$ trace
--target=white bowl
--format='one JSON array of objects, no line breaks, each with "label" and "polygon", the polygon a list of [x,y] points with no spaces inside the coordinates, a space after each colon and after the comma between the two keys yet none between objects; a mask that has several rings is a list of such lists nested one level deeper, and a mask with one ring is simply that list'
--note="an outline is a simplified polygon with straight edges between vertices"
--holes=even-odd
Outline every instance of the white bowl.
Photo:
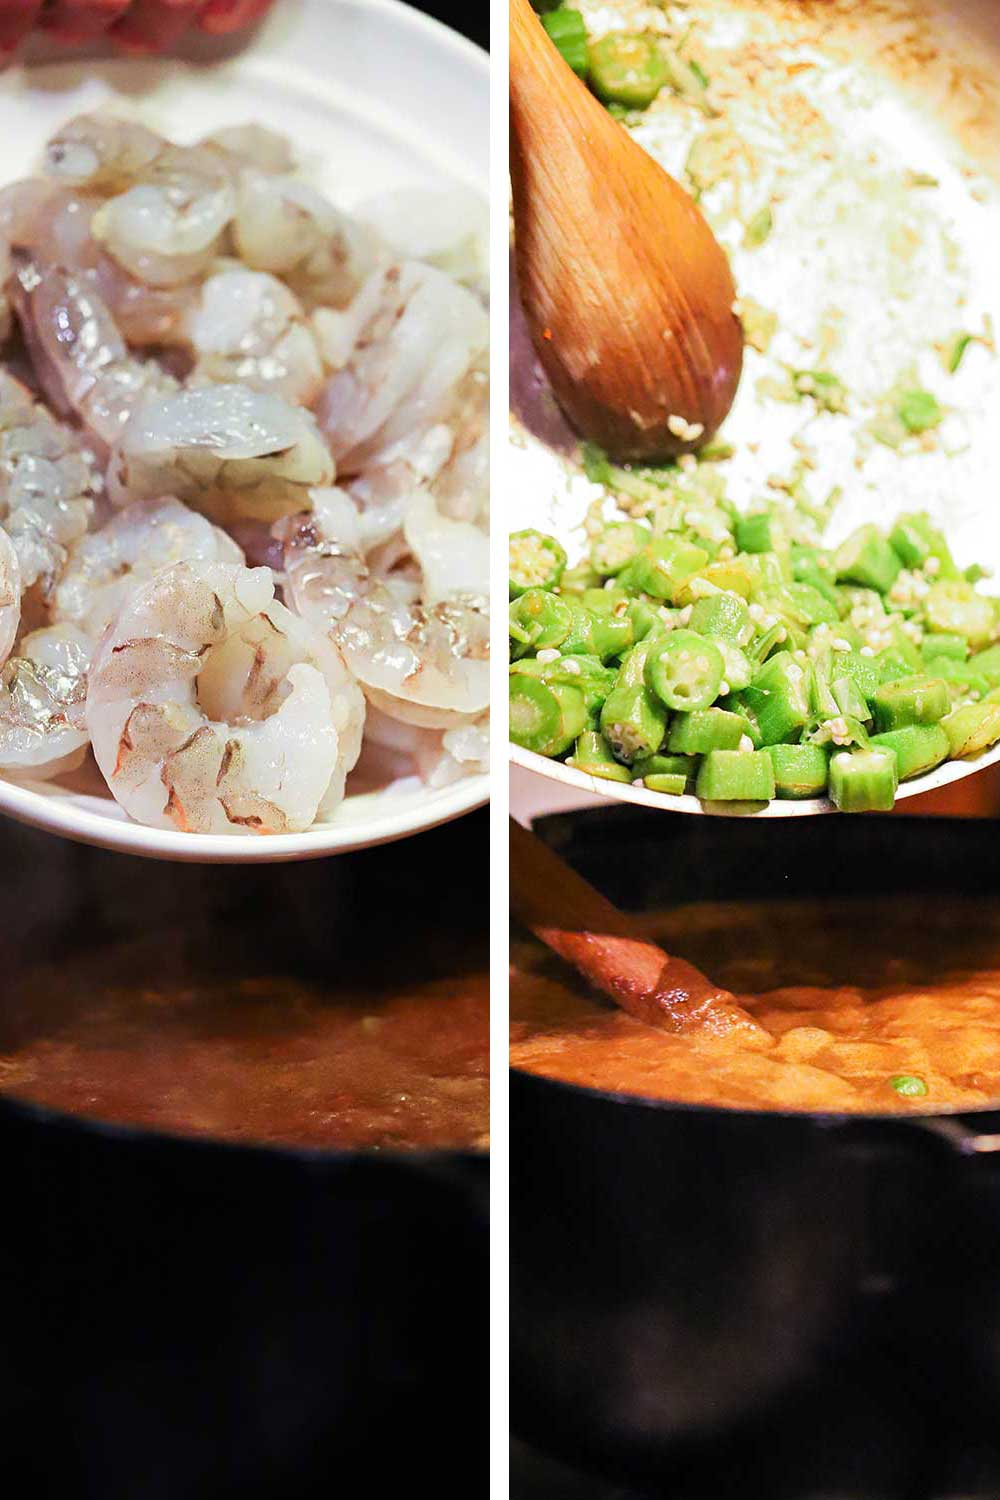
[{"label": "white bowl", "polygon": [[[438,23],[392,0],[284,0],[245,50],[195,41],[178,60],[79,59],[40,44],[0,80],[0,183],[33,171],[45,141],[55,128],[77,112],[109,105],[136,115],[182,140],[225,125],[253,120],[289,135],[312,178],[345,208],[389,189],[458,182],[486,197],[489,159],[489,68],[487,54]],[[343,852],[400,838],[446,821],[486,802],[489,778],[479,775],[440,789],[427,789],[414,777],[391,780],[377,789],[351,793],[330,821],[303,834],[262,837],[196,835],[135,825],[108,795],[91,795],[58,783],[0,780],[0,812],[66,837],[126,852],[182,861],[239,862],[285,861]]]}]

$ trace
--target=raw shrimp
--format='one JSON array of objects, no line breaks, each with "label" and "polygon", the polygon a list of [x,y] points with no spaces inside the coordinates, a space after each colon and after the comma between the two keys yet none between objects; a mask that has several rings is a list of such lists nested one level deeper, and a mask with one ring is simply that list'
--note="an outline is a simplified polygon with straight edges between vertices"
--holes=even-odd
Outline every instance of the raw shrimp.
[{"label": "raw shrimp", "polygon": [[191,379],[196,383],[207,381],[237,382],[256,390],[268,391],[307,407],[315,400],[322,383],[323,372],[315,338],[297,298],[282,282],[270,274],[233,266],[222,269],[204,282],[197,301],[182,322],[182,335],[188,339],[197,361]]},{"label": "raw shrimp", "polygon": [[21,581],[17,554],[6,532],[0,526],[0,667],[7,660],[17,637],[20,621]]},{"label": "raw shrimp", "polygon": [[91,221],[102,199],[52,181],[30,179],[0,190],[0,245],[24,252],[41,267],[58,266],[62,273],[71,273],[101,297],[122,336],[132,345],[165,344],[177,333],[181,319],[198,291],[198,282],[167,288],[151,287],[137,280],[116,263],[90,234]]},{"label": "raw shrimp", "polygon": [[16,274],[11,283],[15,308],[44,393],[60,415],[76,412],[93,435],[109,448],[118,440],[141,397],[150,392],[165,395],[176,388],[177,382],[155,362],[131,355],[109,311],[90,278],[55,267],[44,267],[15,251]]},{"label": "raw shrimp", "polygon": [[260,125],[250,123],[240,126],[225,127],[203,138],[201,145],[221,151],[240,168],[251,168],[264,174],[287,175],[294,170],[296,163],[291,147],[284,137]]},{"label": "raw shrimp", "polygon": [[360,518],[351,497],[338,488],[313,489],[310,496],[312,511],[280,519],[272,529],[273,538],[282,546],[286,594],[297,613],[325,631],[342,620],[351,606],[368,588],[370,571],[362,553]]},{"label": "raw shrimp", "polygon": [[490,752],[489,715],[474,721],[467,721],[436,736],[426,731],[416,731],[421,736],[413,751],[417,766],[424,783],[432,787],[446,786],[471,774],[488,774]]},{"label": "raw shrimp", "polygon": [[236,210],[235,164],[225,153],[210,146],[177,146],[138,123],[101,115],[82,115],[70,122],[48,144],[46,161],[50,174],[73,187],[114,194],[92,216],[90,231],[116,261],[138,279],[150,285],[169,287],[185,282],[207,269]]},{"label": "raw shrimp", "polygon": [[404,530],[407,543],[421,570],[423,603],[433,605],[456,596],[489,596],[489,539],[485,532],[469,522],[451,519],[440,512],[429,488],[416,488],[407,506]]},{"label": "raw shrimp", "polygon": [[378,583],[353,604],[333,634],[353,674],[386,714],[424,727],[453,726],[455,714],[481,714],[489,702],[489,622],[484,598],[456,597],[428,606],[402,599],[387,583]]},{"label": "raw shrimp", "polygon": [[233,229],[236,248],[241,260],[250,268],[280,274],[300,297],[312,305],[343,307],[354,297],[379,260],[380,248],[372,230],[343,214],[311,186],[294,177],[245,172],[241,179]]},{"label": "raw shrimp", "polygon": [[29,391],[7,373],[0,370],[0,520],[17,556],[22,592],[40,583],[44,591],[49,589],[65,563],[68,547],[87,530],[94,508],[94,495],[97,482],[91,457],[81,447],[78,436],[34,402]]},{"label": "raw shrimp", "polygon": [[388,245],[395,257],[421,261],[433,265],[453,278],[477,289],[485,282],[489,234],[489,206],[485,199],[468,189],[456,187],[445,191],[416,188],[391,192],[359,204],[355,210],[358,217],[370,225],[381,240]]},{"label": "raw shrimp", "polygon": [[238,385],[220,384],[143,397],[126,429],[108,469],[109,492],[115,505],[124,506],[134,500],[170,492],[221,524],[244,520],[272,520],[310,507],[309,488],[331,484],[335,465],[310,413],[276,396]]},{"label": "raw shrimp", "polygon": [[407,442],[435,424],[449,421],[465,398],[465,384],[472,371],[483,367],[488,343],[488,317],[475,297],[441,272],[413,261],[386,270],[378,308],[364,329],[345,368],[334,374],[323,389],[316,411],[342,473],[355,474],[397,455]]},{"label": "raw shrimp", "polygon": [[113,515],[101,529],[79,538],[70,549],[68,559],[49,601],[52,620],[70,622],[97,642],[136,585],[151,578],[158,570],[181,561],[243,564],[243,553],[236,543],[224,532],[171,496],[137,503]]},{"label": "raw shrimp", "polygon": [[[349,496],[337,489],[312,492],[312,513],[282,521],[273,530],[284,541],[285,588],[296,610],[319,627],[328,627],[367,696],[383,713],[424,728],[453,728],[467,715],[482,713],[488,701],[489,626],[485,595],[488,584],[488,541],[475,527],[439,516],[426,490],[411,497],[407,522],[430,570],[430,586],[414,568],[412,576],[394,577],[385,564],[374,568],[362,553],[361,517]],[[454,565],[440,555],[449,541],[459,549]]]},{"label": "raw shrimp", "polygon": [[17,655],[10,658],[0,672],[0,770],[51,776],[78,764],[89,738],[83,719],[86,694],[86,678],[92,642],[72,625],[63,624],[34,631],[21,641]]},{"label": "raw shrimp", "polygon": [[147,825],[202,832],[271,833],[303,830],[333,810],[343,794],[344,778],[358,757],[363,729],[364,701],[333,645],[275,601],[270,570],[205,563],[182,563],[161,572],[129,597],[96,651],[90,667],[86,719],[97,761],[117,801],[134,817]]}]

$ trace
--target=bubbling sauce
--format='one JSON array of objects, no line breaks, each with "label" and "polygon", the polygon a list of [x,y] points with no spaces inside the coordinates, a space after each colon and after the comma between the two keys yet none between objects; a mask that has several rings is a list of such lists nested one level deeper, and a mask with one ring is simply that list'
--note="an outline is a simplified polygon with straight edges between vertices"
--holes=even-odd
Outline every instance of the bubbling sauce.
[{"label": "bubbling sauce", "polygon": [[476,968],[420,984],[404,979],[396,985],[342,976],[339,984],[299,975],[197,972],[159,938],[99,949],[70,963],[34,966],[7,987],[0,1015],[0,1092],[67,1112],[110,1122],[241,1142],[334,1148],[474,1148],[484,1146],[488,1124],[488,976]]},{"label": "bubbling sauce", "polygon": [[[516,944],[511,993],[511,1064],[533,1073],[603,1090],[677,1101],[739,1108],[897,1113],[982,1107],[1000,1102],[1000,902],[928,897],[877,901],[696,903],[648,918],[647,931],[668,950],[690,961],[733,992],[768,1032],[764,1038],[677,1037],[653,1029],[606,1005],[535,944]],[[891,1081],[918,1080],[927,1090],[915,1096],[898,1093]]]}]

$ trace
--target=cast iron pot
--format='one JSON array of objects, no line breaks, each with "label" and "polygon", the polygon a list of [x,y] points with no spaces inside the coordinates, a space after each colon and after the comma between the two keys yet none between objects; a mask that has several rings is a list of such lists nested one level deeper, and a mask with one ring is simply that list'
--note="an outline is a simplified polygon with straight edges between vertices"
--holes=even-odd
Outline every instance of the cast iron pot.
[{"label": "cast iron pot", "polygon": [[[944,1410],[980,1413],[984,1431],[1000,1432],[1000,1129],[996,1113],[907,1119],[757,1113],[649,1102],[556,1083],[514,1071],[510,1095],[512,1412],[517,1435],[544,1451],[619,1479],[682,1482],[700,1496],[923,1496],[941,1443]],[[886,892],[1000,894],[996,830],[987,823],[839,817],[774,823],[673,817],[624,807],[549,818],[535,826],[582,873],[620,905],[664,906],[688,900]],[[817,1475],[824,1449],[830,1461],[829,1489]],[[748,1488],[747,1463],[761,1486]]]},{"label": "cast iron pot", "polygon": [[[462,1153],[383,1154],[251,1148],[90,1123],[7,1098],[0,1100],[0,1435],[5,1493],[78,1500],[326,1500],[348,1473],[361,1472],[366,1494],[389,1494],[402,1473],[421,1473],[448,1493],[452,1476],[486,1453],[488,1251],[485,1159]],[[244,966],[290,951],[312,972],[336,976],[369,953],[404,966],[418,952],[423,973],[458,972],[450,931],[479,934],[465,961],[486,963],[486,895],[463,874],[482,855],[485,813],[400,844],[326,863],[236,869],[159,865],[80,848],[5,823],[0,830],[0,894],[5,972],[42,950],[69,963],[89,940],[129,936],[155,923],[187,945],[193,961],[222,968],[236,952]]]}]

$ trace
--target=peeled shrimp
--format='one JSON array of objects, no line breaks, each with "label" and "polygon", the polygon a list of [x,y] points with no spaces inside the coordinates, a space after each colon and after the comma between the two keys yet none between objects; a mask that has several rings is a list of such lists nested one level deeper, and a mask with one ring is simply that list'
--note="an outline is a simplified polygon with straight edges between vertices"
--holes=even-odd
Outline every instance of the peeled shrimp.
[{"label": "peeled shrimp", "polygon": [[260,125],[250,123],[240,126],[225,127],[205,137],[200,144],[223,152],[241,167],[249,167],[263,173],[282,175],[292,172],[295,166],[295,159],[288,141],[282,136]]},{"label": "peeled shrimp", "polygon": [[113,195],[93,215],[90,232],[127,271],[149,285],[169,287],[185,282],[207,269],[236,207],[234,164],[220,151],[209,146],[177,146],[137,123],[102,115],[83,115],[70,122],[48,143],[47,168],[61,182]]},{"label": "peeled shrimp", "polygon": [[346,367],[333,375],[324,388],[316,411],[342,472],[352,474],[397,455],[405,443],[432,426],[449,420],[463,399],[469,373],[483,364],[488,343],[488,318],[476,297],[438,270],[410,261],[384,272],[379,306],[360,335]]},{"label": "peeled shrimp", "polygon": [[142,398],[109,465],[108,484],[112,501],[121,507],[134,500],[170,492],[221,524],[244,520],[269,520],[310,507],[309,488],[329,484],[334,476],[334,463],[310,413],[276,396],[239,385],[219,384]]},{"label": "peeled shrimp", "polygon": [[36,404],[27,389],[6,372],[0,371],[0,520],[17,556],[22,591],[41,583],[43,589],[49,589],[65,563],[68,547],[87,530],[93,511],[96,479],[91,459],[81,447],[77,435],[54,419],[42,406]]},{"label": "peeled shrimp", "polygon": [[469,522],[451,519],[440,512],[429,489],[416,488],[407,505],[404,532],[409,547],[421,570],[422,578],[421,596],[425,604],[433,605],[456,596],[488,597],[489,591],[489,539],[485,532]]},{"label": "peeled shrimp", "polygon": [[249,268],[280,274],[298,295],[311,304],[342,307],[352,299],[376,264],[380,251],[374,234],[365,226],[343,215],[316,190],[295,177],[246,172],[241,179],[233,229],[238,256]]},{"label": "peeled shrimp", "polygon": [[103,527],[78,539],[70,549],[68,559],[49,601],[52,620],[70,622],[96,642],[124,603],[130,591],[161,569],[181,561],[243,564],[243,552],[226,533],[172,497],[139,502],[113,515]]},{"label": "peeled shrimp", "polygon": [[197,361],[192,377],[195,382],[210,381],[237,382],[256,390],[268,391],[305,406],[312,405],[322,384],[323,372],[314,334],[306,324],[303,309],[294,294],[275,276],[235,266],[223,269],[205,280],[198,298],[183,321],[182,332],[189,341]]},{"label": "peeled shrimp", "polygon": [[141,397],[148,392],[163,394],[175,389],[177,383],[156,363],[131,355],[108,309],[90,278],[51,266],[43,266],[16,253],[17,273],[12,282],[14,302],[38,378],[49,401],[60,414],[77,413],[93,435],[109,448],[117,441]]},{"label": "peeled shrimp", "polygon": [[6,532],[0,526],[0,667],[6,661],[14,645],[18,632],[20,620],[21,581],[17,554]]},{"label": "peeled shrimp", "polygon": [[489,623],[483,599],[451,599],[428,607],[402,599],[387,584],[377,584],[352,606],[334,634],[352,673],[368,692],[378,693],[377,704],[386,714],[428,727],[451,723],[450,714],[481,714],[489,702]]},{"label": "peeled shrimp", "polygon": [[50,776],[77,764],[87,744],[88,734],[83,719],[91,641],[73,626],[64,624],[41,629],[26,636],[0,672],[0,770]]},{"label": "peeled shrimp", "polygon": [[484,198],[468,189],[457,187],[444,191],[422,188],[398,189],[359,204],[355,211],[390,248],[396,257],[422,261],[434,266],[468,285],[477,286],[485,280],[489,237],[489,206]]},{"label": "peeled shrimp", "polygon": [[265,833],[301,831],[333,810],[343,794],[344,778],[358,757],[363,729],[364,701],[333,645],[275,601],[270,571],[204,563],[182,563],[162,572],[130,596],[95,653],[89,673],[86,719],[97,761],[116,800],[134,817],[147,825],[202,832]]}]

